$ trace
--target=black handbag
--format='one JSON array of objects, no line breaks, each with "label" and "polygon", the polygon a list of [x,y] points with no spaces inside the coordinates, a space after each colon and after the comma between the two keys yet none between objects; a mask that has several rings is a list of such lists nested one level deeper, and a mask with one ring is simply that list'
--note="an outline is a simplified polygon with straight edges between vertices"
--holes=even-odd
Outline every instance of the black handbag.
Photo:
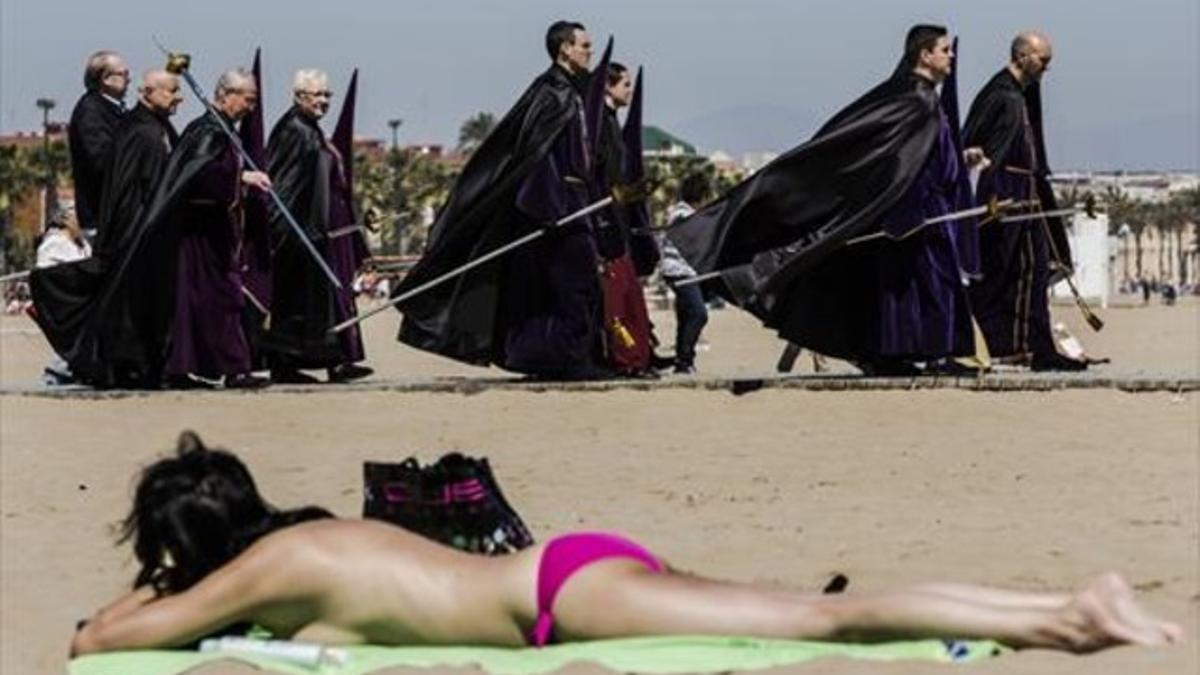
[{"label": "black handbag", "polygon": [[364,462],[364,494],[363,517],[385,521],[461,550],[488,555],[500,555],[514,552],[532,545],[534,541],[526,525],[504,497],[486,458],[474,458],[451,452],[430,465],[423,466],[412,456],[399,463]]}]

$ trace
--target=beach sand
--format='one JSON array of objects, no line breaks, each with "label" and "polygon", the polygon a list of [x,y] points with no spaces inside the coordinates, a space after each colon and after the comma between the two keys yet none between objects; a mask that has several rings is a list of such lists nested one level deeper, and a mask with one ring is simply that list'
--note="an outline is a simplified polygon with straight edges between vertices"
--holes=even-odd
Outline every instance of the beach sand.
[{"label": "beach sand", "polygon": [[[703,390],[572,392],[485,391],[476,395],[334,390],[306,393],[171,393],[98,400],[48,398],[6,393],[0,405],[0,673],[62,673],[73,624],[128,587],[134,573],[128,548],[115,548],[111,528],[127,512],[134,472],[171,448],[180,429],[196,429],[208,443],[236,450],[253,470],[266,497],[283,507],[317,502],[350,517],[361,508],[361,463],[366,460],[432,459],[452,449],[489,457],[506,494],[540,539],[571,529],[610,529],[635,537],[676,566],[717,577],[816,590],[834,571],[849,575],[852,591],[951,578],[1031,590],[1069,589],[1108,569],[1125,573],[1147,606],[1197,634],[1200,599],[1200,393],[1125,393],[1109,389],[991,393],[955,390],[828,392],[771,389],[742,396]],[[1115,359],[1100,374],[1163,373],[1197,376],[1200,307],[1191,299],[1178,307],[1117,307],[1103,313],[1109,327],[1099,334],[1086,333],[1072,308],[1055,307],[1093,354]],[[1121,648],[1083,657],[1033,650],[966,667],[908,663],[871,665],[831,660],[762,673],[1196,673],[1200,668],[1195,636],[1189,644],[1169,649]],[[767,373],[778,358],[780,343],[745,315],[733,309],[714,313],[698,365],[704,373]],[[368,354],[379,378],[500,375],[417,353],[394,342],[395,318],[368,323]],[[33,387],[50,353],[27,319],[0,319],[0,386]],[[654,314],[664,334],[670,335],[669,315]],[[252,671],[221,666],[204,673]]]}]

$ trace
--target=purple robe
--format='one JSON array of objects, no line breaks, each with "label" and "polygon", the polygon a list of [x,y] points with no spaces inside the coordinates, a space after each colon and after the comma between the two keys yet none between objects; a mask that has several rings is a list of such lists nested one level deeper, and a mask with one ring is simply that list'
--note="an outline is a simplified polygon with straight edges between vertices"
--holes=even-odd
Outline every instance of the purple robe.
[{"label": "purple robe", "polygon": [[242,242],[240,161],[233,147],[229,146],[205,167],[193,182],[181,205],[179,219],[180,236],[177,254],[177,281],[166,373],[173,376],[191,374],[210,378],[247,373],[251,367],[251,355],[241,322],[244,304],[241,259]]},{"label": "purple robe", "polygon": [[955,192],[961,167],[949,125],[943,114],[937,139],[928,159],[913,184],[884,218],[884,230],[893,236],[908,236],[885,245],[879,251],[878,286],[879,337],[878,355],[919,360],[974,353],[973,332],[962,263],[958,254],[957,225],[952,222],[937,224],[913,232],[924,220],[951,212],[955,209]]},{"label": "purple robe", "polygon": [[[508,265],[508,281],[502,310],[505,329],[504,369],[540,376],[570,379],[593,376],[602,360],[602,297],[598,274],[599,259],[588,218],[555,230],[513,253]],[[535,223],[546,224],[585,207],[592,201],[588,178],[590,163],[583,115],[568,123],[549,153],[528,175],[517,192],[516,205],[519,212]]]}]

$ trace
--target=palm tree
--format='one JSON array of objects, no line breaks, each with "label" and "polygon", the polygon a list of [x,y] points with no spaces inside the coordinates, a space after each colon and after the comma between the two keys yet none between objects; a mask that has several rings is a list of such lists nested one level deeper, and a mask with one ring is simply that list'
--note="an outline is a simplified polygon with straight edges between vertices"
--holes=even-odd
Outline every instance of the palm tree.
[{"label": "palm tree", "polygon": [[356,181],[360,206],[363,212],[375,212],[385,224],[381,232],[382,251],[393,254],[415,254],[421,252],[428,234],[422,229],[412,227],[419,222],[421,212],[428,207],[435,207],[445,200],[455,177],[455,172],[447,165],[413,149],[391,150],[382,157],[371,157],[364,155],[356,156]]},{"label": "palm tree", "polygon": [[[2,236],[2,254],[0,258],[0,269],[18,268],[22,269],[28,267],[33,258],[33,244],[42,224],[34,222],[32,228],[16,228],[14,208],[16,204],[45,182],[46,172],[40,168],[34,153],[30,150],[13,146],[1,146],[0,151],[0,232]],[[36,154],[43,154],[40,148]]]},{"label": "palm tree", "polygon": [[496,120],[494,115],[488,112],[480,112],[465,121],[460,128],[458,150],[467,154],[472,153],[483,142],[496,126]]},{"label": "palm tree", "polygon": [[1103,196],[1109,215],[1109,234],[1120,236],[1125,244],[1123,248],[1124,266],[1124,277],[1129,280],[1129,250],[1127,238],[1122,232],[1133,233],[1136,251],[1137,267],[1136,278],[1140,279],[1142,275],[1141,266],[1141,236],[1145,225],[1136,217],[1138,204],[1130,198],[1128,194],[1118,186],[1108,186]]}]

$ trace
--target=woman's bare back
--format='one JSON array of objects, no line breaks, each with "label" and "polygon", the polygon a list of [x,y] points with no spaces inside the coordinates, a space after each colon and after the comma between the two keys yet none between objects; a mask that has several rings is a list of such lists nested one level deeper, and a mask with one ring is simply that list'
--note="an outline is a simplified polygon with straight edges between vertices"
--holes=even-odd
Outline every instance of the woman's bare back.
[{"label": "woman's bare back", "polygon": [[375,644],[467,643],[515,645],[524,644],[524,631],[536,615],[534,591],[540,546],[503,559],[464,554],[385,523],[353,520],[321,520],[286,528],[263,538],[229,566],[260,578],[265,592],[261,602],[246,618],[280,637],[297,637],[329,642],[367,642]]}]

